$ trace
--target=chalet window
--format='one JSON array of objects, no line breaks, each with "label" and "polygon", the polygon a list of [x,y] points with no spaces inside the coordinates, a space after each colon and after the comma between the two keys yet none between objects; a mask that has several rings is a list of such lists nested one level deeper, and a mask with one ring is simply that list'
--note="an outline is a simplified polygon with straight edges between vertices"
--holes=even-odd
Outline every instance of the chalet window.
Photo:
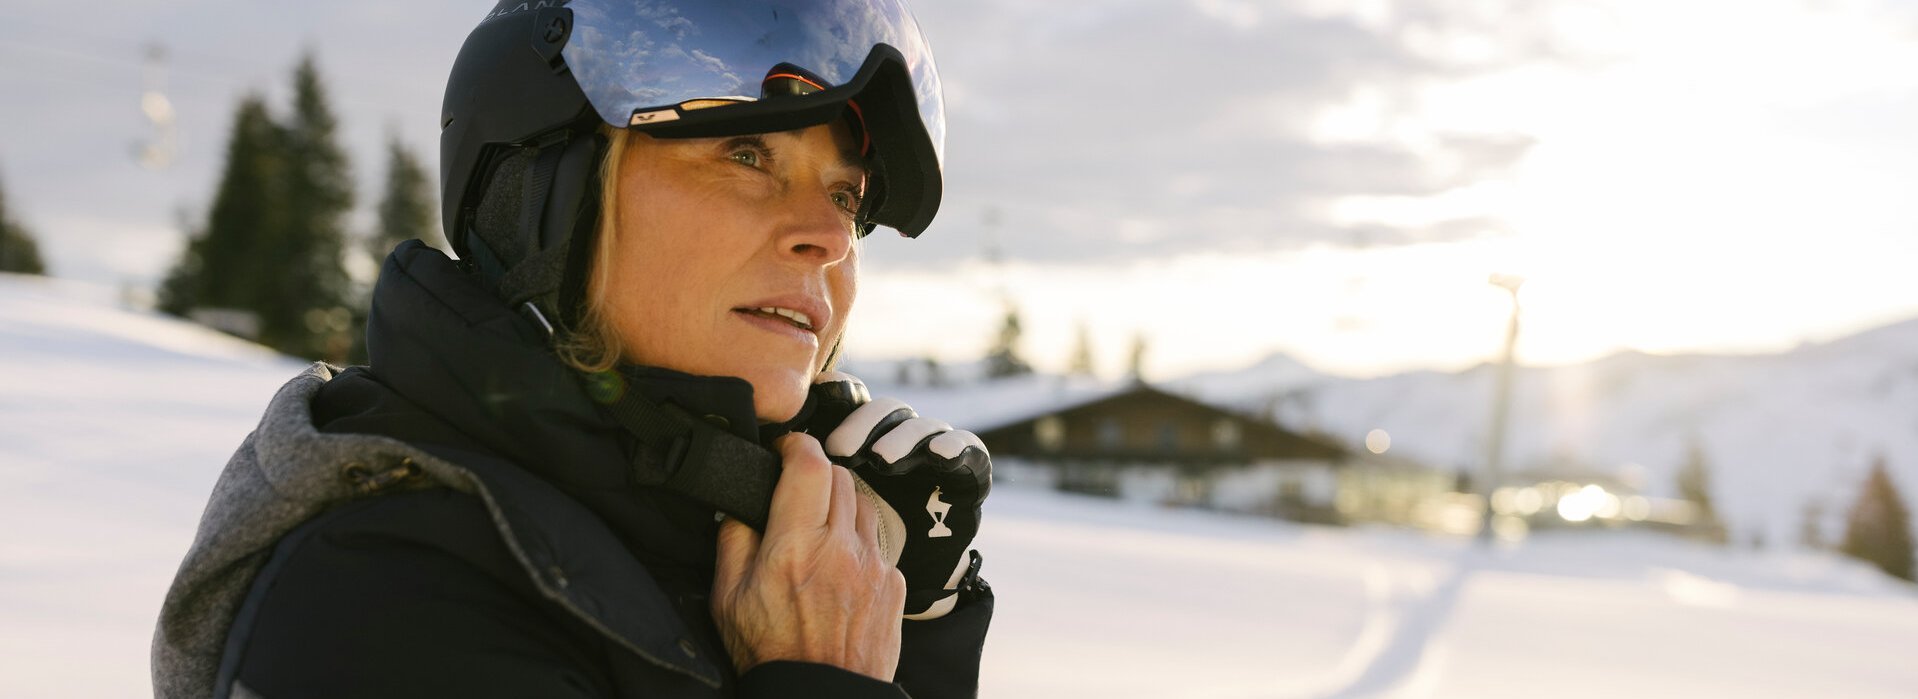
[{"label": "chalet window", "polygon": [[1065,440],[1065,426],[1063,421],[1059,416],[1050,415],[1041,418],[1034,423],[1034,437],[1040,449],[1049,452],[1059,451],[1063,447]]},{"label": "chalet window", "polygon": [[1123,433],[1122,427],[1117,419],[1108,417],[1101,419],[1098,425],[1097,440],[1100,447],[1106,450],[1118,450],[1124,446]]},{"label": "chalet window", "polygon": [[1215,420],[1212,425],[1211,434],[1213,444],[1217,450],[1224,452],[1235,452],[1239,450],[1243,437],[1241,427],[1237,421],[1222,417]]},{"label": "chalet window", "polygon": [[1160,424],[1158,428],[1157,442],[1160,451],[1173,452],[1179,449],[1179,431],[1177,423],[1168,421]]}]

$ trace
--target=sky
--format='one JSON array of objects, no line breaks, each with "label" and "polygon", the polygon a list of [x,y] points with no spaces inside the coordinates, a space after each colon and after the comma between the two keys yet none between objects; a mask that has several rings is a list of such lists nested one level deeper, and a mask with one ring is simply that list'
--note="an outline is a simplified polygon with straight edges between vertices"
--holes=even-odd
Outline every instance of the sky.
[{"label": "sky", "polygon": [[[1135,336],[1146,339],[1148,377],[1243,365],[1280,351],[1330,372],[1362,376],[1425,368],[1458,369],[1497,357],[1511,301],[1489,275],[1522,274],[1520,362],[1572,364],[1626,348],[1652,352],[1771,352],[1918,315],[1918,285],[1906,281],[1918,256],[1918,129],[1918,3],[1874,0],[1475,0],[1471,2],[1156,0],[923,0],[912,5],[937,57],[949,118],[944,209],[920,240],[877,235],[866,242],[862,294],[847,343],[856,356],[978,357],[1011,303],[1025,322],[1024,353],[1040,368],[1062,369],[1083,326],[1102,374],[1116,375]],[[298,53],[316,51],[360,179],[359,226],[369,227],[388,137],[398,137],[436,167],[438,101],[452,56],[487,4],[349,1],[278,6],[234,0],[104,1],[90,6],[85,25],[33,16],[0,26],[0,178],[11,214],[37,232],[56,275],[139,289],[158,279],[184,244],[179,222],[204,216],[235,102],[248,91],[264,92],[282,111]],[[140,110],[147,45],[167,49],[164,92],[178,118],[180,151],[167,169],[143,169],[132,151],[153,129]]]}]

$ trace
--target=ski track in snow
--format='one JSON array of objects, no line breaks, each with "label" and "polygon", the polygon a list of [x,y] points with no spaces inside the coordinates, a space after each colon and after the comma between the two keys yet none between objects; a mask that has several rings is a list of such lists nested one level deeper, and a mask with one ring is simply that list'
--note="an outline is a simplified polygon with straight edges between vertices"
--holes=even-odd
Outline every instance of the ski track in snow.
[{"label": "ski track in snow", "polygon": [[[1057,494],[1009,485],[995,490],[978,543],[999,600],[984,659],[981,696],[1262,698],[1429,697],[1806,697],[1888,698],[1918,696],[1918,667],[1905,657],[1918,643],[1918,597],[1913,587],[1826,554],[1719,549],[1643,534],[1557,533],[1537,536],[1517,549],[1482,551],[1466,542],[1380,528],[1335,529]],[[217,334],[150,314],[116,310],[109,295],[87,287],[0,276],[0,697],[120,697],[149,695],[146,653],[161,597],[188,544],[214,477],[275,389],[305,365]]]},{"label": "ski track in snow", "polygon": [[[1434,640],[1455,608],[1461,590],[1473,572],[1472,552],[1462,552],[1450,571],[1428,594],[1403,600],[1398,614],[1380,614],[1382,620],[1397,617],[1390,632],[1378,634],[1378,641],[1365,638],[1353,646],[1355,666],[1361,668],[1358,676],[1340,689],[1323,695],[1325,699],[1356,699],[1381,696],[1421,696],[1431,690],[1442,662],[1439,656],[1443,647]],[[1389,600],[1375,599],[1375,603],[1383,605]]]}]

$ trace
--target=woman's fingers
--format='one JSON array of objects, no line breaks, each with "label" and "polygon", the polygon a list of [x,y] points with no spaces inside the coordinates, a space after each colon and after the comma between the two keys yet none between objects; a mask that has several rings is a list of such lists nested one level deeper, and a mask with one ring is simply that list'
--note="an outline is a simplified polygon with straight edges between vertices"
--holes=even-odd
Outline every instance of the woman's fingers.
[{"label": "woman's fingers", "polygon": [[839,471],[827,460],[816,438],[800,433],[791,433],[780,438],[775,444],[781,455],[783,471],[773,493],[766,530],[767,537],[777,536],[787,529],[819,528],[827,525],[833,505],[834,471]]},{"label": "woman's fingers", "polygon": [[768,661],[789,660],[829,664],[890,682],[897,666],[904,598],[903,576],[885,560],[877,545],[874,505],[861,496],[851,472],[828,463],[816,440],[804,435],[789,435],[778,443],[784,464],[763,536],[733,520],[722,524],[719,536],[711,612],[739,673]]},{"label": "woman's fingers", "polygon": [[718,535],[714,587],[721,593],[713,595],[715,600],[721,599],[737,588],[757,558],[761,539],[760,534],[751,527],[737,520],[729,518],[721,523]]},{"label": "woman's fingers", "polygon": [[835,467],[832,471],[832,486],[831,509],[828,519],[828,526],[836,535],[848,535],[855,531],[857,517],[862,503],[853,483],[851,473],[847,469]]}]

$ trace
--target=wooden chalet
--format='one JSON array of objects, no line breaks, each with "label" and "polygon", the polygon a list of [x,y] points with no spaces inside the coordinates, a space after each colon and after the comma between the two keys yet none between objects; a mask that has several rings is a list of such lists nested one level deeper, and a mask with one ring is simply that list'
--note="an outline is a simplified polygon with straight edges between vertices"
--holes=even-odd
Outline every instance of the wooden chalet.
[{"label": "wooden chalet", "polygon": [[1328,440],[1293,432],[1273,423],[1174,394],[1140,382],[1119,388],[1059,397],[1056,401],[1037,403],[1021,413],[1006,415],[974,430],[987,445],[1004,476],[1016,479],[1043,479],[1058,489],[1128,499],[1270,514],[1300,520],[1325,521],[1333,520],[1338,470],[1350,454]]}]

